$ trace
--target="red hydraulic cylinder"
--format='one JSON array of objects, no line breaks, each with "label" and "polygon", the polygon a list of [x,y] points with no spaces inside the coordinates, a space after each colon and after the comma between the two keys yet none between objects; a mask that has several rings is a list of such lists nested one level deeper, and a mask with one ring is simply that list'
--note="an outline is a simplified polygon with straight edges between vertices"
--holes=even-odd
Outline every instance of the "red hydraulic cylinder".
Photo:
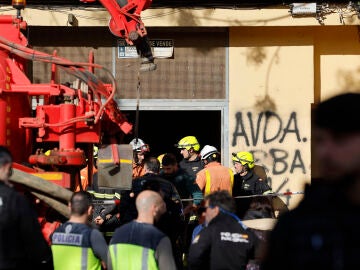
[{"label": "red hydraulic cylinder", "polygon": [[[66,150],[75,149],[76,136],[75,133],[75,123],[71,123],[73,124],[66,125],[61,127],[60,130],[59,141],[59,145],[60,151],[62,150]],[[76,106],[73,104],[61,104],[60,107],[60,119],[59,117],[60,123],[62,123],[68,121],[72,119],[76,116]]]}]

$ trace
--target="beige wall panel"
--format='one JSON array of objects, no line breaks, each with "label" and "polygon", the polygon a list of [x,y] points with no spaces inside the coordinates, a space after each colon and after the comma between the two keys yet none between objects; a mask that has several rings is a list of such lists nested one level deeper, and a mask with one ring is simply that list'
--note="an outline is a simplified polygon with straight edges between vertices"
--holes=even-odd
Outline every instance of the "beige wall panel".
[{"label": "beige wall panel", "polygon": [[360,54],[359,31],[359,27],[349,26],[342,27],[327,27],[327,31],[318,31],[316,38],[316,43],[320,65],[321,96],[321,100],[325,99],[342,92],[353,91],[351,92],[360,91]]},{"label": "beige wall panel", "polygon": [[340,93],[349,91],[354,92],[360,92],[360,55],[321,55],[321,65],[322,99],[328,98],[332,96]]},{"label": "beige wall panel", "polygon": [[[312,39],[300,29],[293,31],[289,29],[231,29],[230,34],[230,53],[229,96],[230,100],[229,113],[229,131],[230,152],[245,151],[252,151],[258,162],[266,167],[274,191],[282,192],[289,191],[302,191],[305,182],[310,182],[310,135],[311,131],[310,118],[310,110],[313,99],[313,52]],[[301,196],[294,196],[283,199],[292,207],[297,204]]]}]

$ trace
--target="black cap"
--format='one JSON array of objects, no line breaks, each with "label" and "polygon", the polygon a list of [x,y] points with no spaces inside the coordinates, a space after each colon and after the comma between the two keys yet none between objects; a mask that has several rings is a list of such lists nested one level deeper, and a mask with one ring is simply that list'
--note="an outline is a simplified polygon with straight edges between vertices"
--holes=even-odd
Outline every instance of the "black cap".
[{"label": "black cap", "polygon": [[314,112],[314,125],[320,128],[327,129],[336,133],[351,133],[360,132],[360,122],[358,117],[360,116],[360,93],[348,93],[335,96],[320,103],[316,108]]}]

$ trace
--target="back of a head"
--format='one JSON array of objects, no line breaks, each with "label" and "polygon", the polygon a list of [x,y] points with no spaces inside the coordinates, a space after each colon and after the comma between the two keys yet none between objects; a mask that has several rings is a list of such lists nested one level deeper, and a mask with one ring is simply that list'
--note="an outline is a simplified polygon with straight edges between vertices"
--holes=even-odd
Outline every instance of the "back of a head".
[{"label": "back of a head", "polygon": [[146,158],[144,162],[144,166],[147,170],[152,172],[156,174],[158,174],[160,170],[160,164],[159,160],[155,157],[148,157],[150,158]]},{"label": "back of a head", "polygon": [[136,207],[139,214],[140,215],[143,213],[145,213],[150,210],[152,206],[160,204],[162,200],[161,196],[157,192],[150,190],[146,190],[141,192],[140,192],[136,199]]},{"label": "back of a head", "polygon": [[178,163],[175,155],[171,153],[166,153],[163,157],[162,162],[162,166],[167,166],[179,164]]},{"label": "back of a head", "polygon": [[71,208],[71,213],[72,215],[81,216],[87,213],[87,211],[92,204],[92,199],[91,194],[85,191],[80,191],[78,192],[74,192],[70,200]]},{"label": "back of a head", "polygon": [[201,157],[202,160],[206,160],[209,162],[216,161],[220,161],[220,154],[216,147],[209,145],[205,145],[201,151],[200,153]]},{"label": "back of a head", "polygon": [[236,205],[234,200],[230,193],[229,192],[225,190],[220,190],[222,191],[217,191],[210,194],[205,197],[206,198],[204,199],[209,201],[209,206],[212,207],[218,206],[220,209],[233,213],[235,213],[236,209]]},{"label": "back of a head", "polygon": [[326,129],[335,133],[349,133],[360,132],[360,121],[357,120],[357,116],[359,115],[360,93],[344,93],[346,94],[341,94],[328,99],[320,103],[316,108],[314,112],[314,122],[315,126],[322,129]]},{"label": "back of a head", "polygon": [[0,167],[2,167],[4,165],[12,162],[12,156],[9,150],[4,146],[0,146]]}]

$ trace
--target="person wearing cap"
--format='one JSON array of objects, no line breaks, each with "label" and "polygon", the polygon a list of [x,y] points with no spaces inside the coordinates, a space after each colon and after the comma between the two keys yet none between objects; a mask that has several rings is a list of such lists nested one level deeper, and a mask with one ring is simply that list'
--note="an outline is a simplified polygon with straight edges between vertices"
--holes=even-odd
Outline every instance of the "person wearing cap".
[{"label": "person wearing cap", "polygon": [[213,146],[205,145],[200,154],[205,167],[197,173],[196,182],[199,187],[203,192],[205,196],[215,191],[223,190],[227,190],[231,194],[232,192],[234,177],[233,171],[229,167],[223,166],[220,162],[220,154],[218,150]]},{"label": "person wearing cap", "polygon": [[270,235],[262,266],[264,270],[271,269],[360,269],[360,264],[358,248],[360,240],[359,229],[360,225],[360,122],[357,118],[359,114],[360,93],[345,93],[333,97],[318,104],[313,113],[313,141],[314,161],[318,170],[319,177],[312,179],[311,185],[306,185],[304,197],[296,208],[280,216],[278,221]]},{"label": "person wearing cap", "polygon": [[134,138],[130,143],[132,147],[133,151],[133,162],[132,166],[133,170],[132,177],[134,179],[138,177],[143,176],[145,173],[144,166],[144,162],[145,158],[149,155],[150,151],[150,149],[149,145],[145,143],[142,139],[138,138]]},{"label": "person wearing cap", "polygon": [[196,177],[197,172],[204,168],[204,165],[202,161],[201,162],[201,157],[199,152],[200,150],[200,145],[196,137],[194,136],[186,136],[181,139],[175,146],[179,149],[181,154],[183,158],[179,163],[179,167],[190,175]]},{"label": "person wearing cap", "polygon": [[[253,155],[249,152],[242,151],[237,153],[232,153],[232,159],[235,170],[233,190],[232,194],[234,197],[241,196],[267,194],[272,192],[271,188],[268,184],[266,180],[258,176],[254,171],[255,164]],[[237,214],[241,219],[245,213],[250,205],[252,198],[242,198],[240,199],[236,199],[237,210]]]}]

